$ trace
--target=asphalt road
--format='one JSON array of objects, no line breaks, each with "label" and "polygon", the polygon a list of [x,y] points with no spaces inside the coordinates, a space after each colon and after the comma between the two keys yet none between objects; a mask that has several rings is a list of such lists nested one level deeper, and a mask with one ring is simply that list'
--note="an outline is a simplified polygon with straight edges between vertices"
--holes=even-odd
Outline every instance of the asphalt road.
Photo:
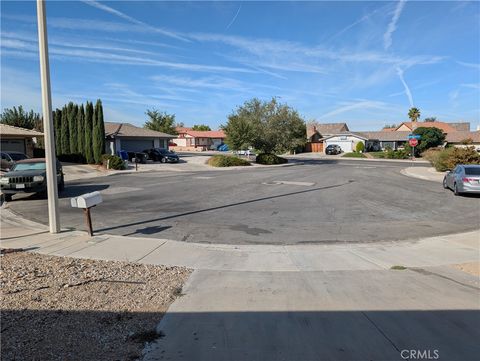
[{"label": "asphalt road", "polygon": [[[480,228],[480,197],[457,197],[437,183],[410,178],[399,173],[405,164],[382,162],[334,161],[318,160],[291,167],[199,172],[158,172],[118,175],[68,183],[60,201],[62,226],[84,229],[82,210],[70,208],[70,197],[97,190],[102,192],[104,202],[92,210],[94,229],[100,233],[171,239],[180,241],[234,244],[297,244],[347,242],[394,241],[460,232]],[[9,207],[26,218],[47,224],[47,201],[34,195],[17,195]]]}]

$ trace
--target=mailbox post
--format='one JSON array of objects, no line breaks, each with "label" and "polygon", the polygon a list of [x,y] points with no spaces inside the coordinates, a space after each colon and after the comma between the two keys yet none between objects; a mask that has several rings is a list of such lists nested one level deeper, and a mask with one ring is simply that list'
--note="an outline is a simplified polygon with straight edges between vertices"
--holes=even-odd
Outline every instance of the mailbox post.
[{"label": "mailbox post", "polygon": [[100,192],[96,191],[95,192],[87,193],[77,197],[71,198],[71,206],[74,208],[79,208],[83,209],[87,230],[90,236],[93,236],[93,231],[92,226],[90,209],[94,207],[98,204],[102,203],[102,198]]}]

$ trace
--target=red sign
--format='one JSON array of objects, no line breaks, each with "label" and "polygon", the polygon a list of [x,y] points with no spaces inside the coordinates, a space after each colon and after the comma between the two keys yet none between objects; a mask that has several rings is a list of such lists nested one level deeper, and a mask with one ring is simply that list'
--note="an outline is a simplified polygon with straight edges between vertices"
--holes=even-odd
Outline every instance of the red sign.
[{"label": "red sign", "polygon": [[409,145],[412,147],[414,147],[418,145],[418,140],[414,138],[410,138],[412,139],[409,139]]}]

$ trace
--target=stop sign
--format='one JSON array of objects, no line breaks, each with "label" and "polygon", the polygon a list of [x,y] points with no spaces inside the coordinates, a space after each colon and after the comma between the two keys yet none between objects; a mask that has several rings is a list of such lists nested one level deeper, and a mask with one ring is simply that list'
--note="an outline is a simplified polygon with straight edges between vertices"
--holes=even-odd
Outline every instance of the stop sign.
[{"label": "stop sign", "polygon": [[409,139],[409,145],[413,147],[417,146],[418,144],[418,140],[416,138],[413,138]]}]

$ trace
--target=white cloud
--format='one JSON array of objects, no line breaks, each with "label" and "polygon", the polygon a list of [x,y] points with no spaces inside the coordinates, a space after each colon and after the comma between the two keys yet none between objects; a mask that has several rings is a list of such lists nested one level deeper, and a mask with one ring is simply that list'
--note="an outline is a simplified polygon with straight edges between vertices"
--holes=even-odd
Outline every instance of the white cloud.
[{"label": "white cloud", "polygon": [[480,64],[476,63],[471,63],[459,61],[457,61],[457,64],[467,67],[472,68],[478,70],[480,70]]},{"label": "white cloud", "polygon": [[352,110],[365,109],[384,109],[388,108],[387,104],[383,102],[378,101],[364,100],[352,102],[346,103],[341,103],[341,106],[327,113],[320,116],[319,118],[322,119],[329,118],[342,113],[348,112]]},{"label": "white cloud", "polygon": [[412,94],[409,87],[404,79],[403,73],[404,74],[403,70],[398,67],[396,67],[396,70],[399,77],[405,89],[405,94],[406,94],[409,101],[410,107],[414,107],[414,104]]},{"label": "white cloud", "polygon": [[185,41],[189,41],[187,39],[177,33],[167,30],[155,27],[152,26],[130,16],[110,7],[106,5],[93,0],[89,0],[87,1],[83,1],[84,3],[96,8],[104,11],[121,18],[130,22],[136,25],[144,26],[145,28],[164,35],[170,37],[180,40]]},{"label": "white cloud", "polygon": [[242,5],[240,5],[236,13],[228,25],[227,24],[226,30],[228,30],[235,21],[239,14],[241,9]]},{"label": "white cloud", "polygon": [[396,7],[392,18],[383,37],[384,39],[384,49],[387,50],[391,47],[392,43],[392,35],[395,31],[397,27],[397,23],[405,5],[406,1],[407,0],[399,0]]}]

